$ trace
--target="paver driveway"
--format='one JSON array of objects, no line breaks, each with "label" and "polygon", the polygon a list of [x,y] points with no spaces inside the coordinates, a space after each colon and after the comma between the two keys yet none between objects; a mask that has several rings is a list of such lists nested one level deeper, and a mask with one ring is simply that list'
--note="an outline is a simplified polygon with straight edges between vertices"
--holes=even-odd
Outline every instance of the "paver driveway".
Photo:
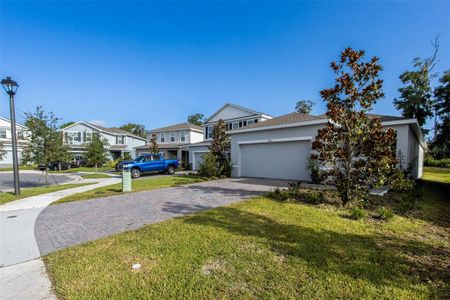
[{"label": "paver driveway", "polygon": [[275,180],[238,178],[219,180],[161,189],[127,194],[83,201],[65,203],[47,207],[38,217],[35,227],[35,235],[41,255],[47,254],[56,250],[79,244],[124,231],[140,228],[146,224],[153,223],[194,212],[228,204],[262,194],[278,186],[286,186],[288,182]]}]

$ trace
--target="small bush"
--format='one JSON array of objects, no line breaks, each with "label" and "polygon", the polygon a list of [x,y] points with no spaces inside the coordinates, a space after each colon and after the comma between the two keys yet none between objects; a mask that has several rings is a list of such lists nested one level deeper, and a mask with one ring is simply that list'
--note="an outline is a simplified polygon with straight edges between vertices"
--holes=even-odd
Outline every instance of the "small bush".
[{"label": "small bush", "polygon": [[318,160],[316,160],[309,158],[307,168],[309,169],[310,173],[311,181],[316,184],[318,184],[322,182],[323,180],[323,176],[320,171],[319,165],[317,161]]},{"label": "small bush", "polygon": [[377,213],[377,217],[382,220],[387,221],[388,221],[394,217],[395,216],[394,212],[390,209],[386,207],[382,207],[378,209]]},{"label": "small bush", "polygon": [[297,197],[300,193],[300,191],[302,187],[302,182],[300,181],[296,181],[298,182],[290,182],[289,185],[288,189],[289,193],[290,193],[295,197]]},{"label": "small bush", "polygon": [[274,190],[267,193],[267,197],[271,198],[278,201],[285,201],[289,199],[290,197],[290,193],[286,191],[284,191],[277,187]]},{"label": "small bush", "polygon": [[390,180],[389,184],[391,188],[392,189],[399,192],[409,192],[413,190],[414,186],[414,181],[411,180],[407,178],[406,174],[404,172],[401,168],[396,168],[390,178]]},{"label": "small bush", "polygon": [[206,177],[222,177],[220,176],[230,177],[231,173],[231,162],[228,162],[228,164],[224,166],[221,166],[218,162],[214,154],[210,152],[208,152],[203,156],[203,160],[200,164],[198,172],[199,175]]},{"label": "small bush", "polygon": [[424,164],[425,166],[434,167],[446,168],[450,168],[450,158],[442,159],[439,160],[435,159],[434,159],[430,156],[426,156],[424,160]]},{"label": "small bush", "polygon": [[367,215],[366,211],[362,207],[358,206],[354,206],[350,209],[350,213],[349,217],[354,220],[358,220],[366,217]]},{"label": "small bush", "polygon": [[324,202],[324,195],[321,191],[309,190],[307,191],[301,195],[300,200],[307,203],[312,204],[319,204]]}]

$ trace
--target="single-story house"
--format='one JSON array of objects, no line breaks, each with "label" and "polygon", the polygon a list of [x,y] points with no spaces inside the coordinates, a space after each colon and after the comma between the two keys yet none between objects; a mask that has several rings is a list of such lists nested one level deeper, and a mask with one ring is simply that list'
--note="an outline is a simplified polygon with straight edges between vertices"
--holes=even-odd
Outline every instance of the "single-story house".
[{"label": "single-story house", "polygon": [[[231,137],[231,145],[232,177],[252,177],[297,180],[310,180],[310,173],[307,167],[312,143],[319,129],[325,126],[328,121],[325,115],[315,116],[295,112],[266,120],[237,129],[228,131]],[[411,166],[412,177],[416,179],[422,176],[424,153],[427,147],[419,125],[416,120],[392,116],[378,115],[381,119],[384,128],[391,127],[397,131],[397,151],[400,151],[403,159],[402,165],[406,168]]]},{"label": "single-story house", "polygon": [[189,153],[186,146],[192,143],[196,143],[203,140],[203,127],[188,123],[181,123],[151,130],[147,134],[147,145],[139,146],[135,148],[137,155],[149,154],[151,149],[151,143],[150,143],[152,136],[156,135],[158,147],[161,154],[163,154],[166,159],[177,159],[183,163],[188,163]]}]

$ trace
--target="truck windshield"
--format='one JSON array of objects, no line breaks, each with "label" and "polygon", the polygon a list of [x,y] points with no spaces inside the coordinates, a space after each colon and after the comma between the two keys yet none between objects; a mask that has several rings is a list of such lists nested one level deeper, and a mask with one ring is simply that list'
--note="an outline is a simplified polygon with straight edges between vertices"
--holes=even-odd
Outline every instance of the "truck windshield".
[{"label": "truck windshield", "polygon": [[138,162],[144,161],[142,160],[147,156],[139,156],[133,161]]}]

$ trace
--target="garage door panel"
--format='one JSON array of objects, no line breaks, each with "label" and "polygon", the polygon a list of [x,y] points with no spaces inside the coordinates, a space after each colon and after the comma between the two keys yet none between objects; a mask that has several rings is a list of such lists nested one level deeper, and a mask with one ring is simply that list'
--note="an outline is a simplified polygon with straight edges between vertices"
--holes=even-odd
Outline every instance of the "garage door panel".
[{"label": "garage door panel", "polygon": [[203,156],[207,153],[205,152],[196,152],[198,153],[194,153],[194,164],[193,168],[194,170],[198,170],[202,161],[203,161]]},{"label": "garage door panel", "polygon": [[310,149],[311,145],[310,141],[295,141],[291,142],[264,143],[254,144],[246,144],[240,146],[241,156],[241,176],[246,177],[253,177],[297,180],[310,180],[309,172],[307,169],[307,164],[310,153]]}]

